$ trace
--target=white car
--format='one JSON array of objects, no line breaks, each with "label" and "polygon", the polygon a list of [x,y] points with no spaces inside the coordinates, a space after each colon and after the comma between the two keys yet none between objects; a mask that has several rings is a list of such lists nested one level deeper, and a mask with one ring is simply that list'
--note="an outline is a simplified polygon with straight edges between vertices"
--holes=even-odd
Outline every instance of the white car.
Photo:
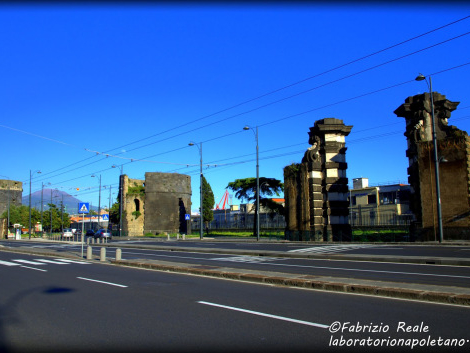
[{"label": "white car", "polygon": [[61,237],[63,239],[70,239],[74,237],[73,232],[71,228],[67,228],[63,229]]}]

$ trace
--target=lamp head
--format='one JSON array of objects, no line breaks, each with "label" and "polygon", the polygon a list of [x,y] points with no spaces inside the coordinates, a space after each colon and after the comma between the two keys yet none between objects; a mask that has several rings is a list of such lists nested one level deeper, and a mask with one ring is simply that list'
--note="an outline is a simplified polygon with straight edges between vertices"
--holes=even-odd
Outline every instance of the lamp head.
[{"label": "lamp head", "polygon": [[194,144],[195,143],[191,142],[187,145],[192,146],[194,146]]},{"label": "lamp head", "polygon": [[424,75],[420,73],[415,79],[416,81],[420,81],[425,80],[425,76]]},{"label": "lamp head", "polygon": [[243,126],[243,130],[250,130],[250,127],[249,126],[245,126],[244,128]]}]

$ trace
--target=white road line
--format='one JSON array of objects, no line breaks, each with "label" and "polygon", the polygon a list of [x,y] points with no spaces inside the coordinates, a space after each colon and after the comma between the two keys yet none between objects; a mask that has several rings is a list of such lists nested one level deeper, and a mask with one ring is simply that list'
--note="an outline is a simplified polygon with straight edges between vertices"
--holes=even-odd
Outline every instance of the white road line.
[{"label": "white road line", "polygon": [[209,260],[213,260],[217,261],[218,260],[235,262],[256,263],[264,262],[269,261],[276,261],[285,260],[285,258],[264,257],[246,256],[237,256],[233,257],[229,257],[213,258]]},{"label": "white road line", "polygon": [[46,265],[43,263],[34,261],[19,259],[13,259],[15,260],[11,260],[13,261],[27,264],[34,265]]},{"label": "white road line", "polygon": [[19,267],[30,269],[39,271],[43,272],[47,272],[47,270],[40,269],[27,266],[20,265],[22,266]]},{"label": "white road line", "polygon": [[4,261],[0,260],[0,265],[11,266],[19,266],[21,265],[17,263],[7,262],[9,261]]},{"label": "white road line", "polygon": [[36,261],[40,261],[45,263],[49,263],[62,265],[66,265],[68,263],[56,261],[45,259],[35,259]]},{"label": "white road line", "polygon": [[81,264],[85,264],[87,265],[91,263],[88,262],[80,261],[65,259],[54,259],[54,261],[60,261],[68,263]]},{"label": "white road line", "polygon": [[198,303],[206,305],[218,307],[231,310],[238,311],[250,314],[266,317],[281,320],[300,324],[317,327],[325,329],[329,328],[329,325],[320,324],[311,322],[294,319],[289,318],[280,316],[263,313],[244,309],[213,303],[202,301],[198,301]]},{"label": "white road line", "polygon": [[88,281],[101,283],[110,285],[120,287],[127,288],[128,286],[118,284],[109,282],[102,281],[91,279],[80,277],[76,277],[79,279],[85,280]]}]

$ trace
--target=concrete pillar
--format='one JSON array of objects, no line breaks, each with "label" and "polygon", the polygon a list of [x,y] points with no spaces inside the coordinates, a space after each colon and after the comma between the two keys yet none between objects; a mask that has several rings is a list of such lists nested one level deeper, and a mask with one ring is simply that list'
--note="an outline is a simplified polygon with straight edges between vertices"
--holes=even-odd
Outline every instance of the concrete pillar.
[{"label": "concrete pillar", "polygon": [[87,260],[92,260],[92,248],[93,247],[89,246],[87,248]]},{"label": "concrete pillar", "polygon": [[106,249],[105,247],[101,247],[100,252],[100,261],[106,261]]},{"label": "concrete pillar", "polygon": [[116,251],[116,261],[118,261],[122,259],[122,250],[119,248],[117,248]]}]

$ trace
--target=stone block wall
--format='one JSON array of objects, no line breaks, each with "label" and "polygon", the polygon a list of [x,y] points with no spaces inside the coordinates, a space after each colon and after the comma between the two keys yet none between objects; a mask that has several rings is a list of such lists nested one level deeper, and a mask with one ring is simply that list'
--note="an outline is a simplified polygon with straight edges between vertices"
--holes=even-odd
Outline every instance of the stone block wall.
[{"label": "stone block wall", "polygon": [[144,233],[151,233],[153,234],[166,232],[171,233],[189,234],[191,232],[190,225],[190,221],[185,220],[185,214],[191,214],[191,178],[187,175],[172,173],[145,173],[145,212]]},{"label": "stone block wall", "polygon": [[[470,179],[469,175],[470,169],[470,138],[466,136],[462,138],[451,138],[439,141],[438,146],[439,153],[446,161],[439,163],[442,222],[444,230],[444,239],[470,239]],[[436,232],[438,223],[437,216],[437,206],[435,176],[435,167],[433,159],[433,146],[431,142],[421,142],[418,149],[419,153],[418,165],[419,165],[422,225],[421,234],[421,240],[439,240]]]},{"label": "stone block wall", "polygon": [[0,216],[4,212],[8,210],[8,204],[10,201],[10,205],[14,205],[19,206],[22,204],[22,193],[23,189],[22,186],[22,182],[18,181],[10,180],[6,180],[0,179]]},{"label": "stone block wall", "polygon": [[121,176],[122,180],[124,200],[123,207],[123,232],[129,236],[142,236],[143,234],[145,215],[144,211],[145,193],[137,190],[139,187],[144,187],[145,183],[144,180],[135,179],[131,179],[126,175]]},{"label": "stone block wall", "polygon": [[185,220],[185,214],[191,214],[191,181],[190,176],[173,173],[145,173],[145,180],[131,179],[125,175],[121,176],[121,184],[123,188],[123,233],[129,236],[141,236],[148,233],[155,234],[172,233],[189,234],[191,231],[190,224],[190,220]]},{"label": "stone block wall", "polygon": [[[448,100],[445,95],[433,92],[436,137],[438,148],[440,189],[443,232],[443,240],[462,239],[470,240],[470,140],[466,132],[448,124],[451,114],[457,107],[459,103]],[[397,116],[405,118],[406,124],[406,135],[408,146],[406,153],[409,161],[408,178],[411,188],[410,207],[416,218],[416,222],[412,225],[413,238],[417,240],[439,240],[436,189],[434,153],[432,139],[432,113],[431,96],[428,92],[407,98],[403,104],[394,111]]]}]

